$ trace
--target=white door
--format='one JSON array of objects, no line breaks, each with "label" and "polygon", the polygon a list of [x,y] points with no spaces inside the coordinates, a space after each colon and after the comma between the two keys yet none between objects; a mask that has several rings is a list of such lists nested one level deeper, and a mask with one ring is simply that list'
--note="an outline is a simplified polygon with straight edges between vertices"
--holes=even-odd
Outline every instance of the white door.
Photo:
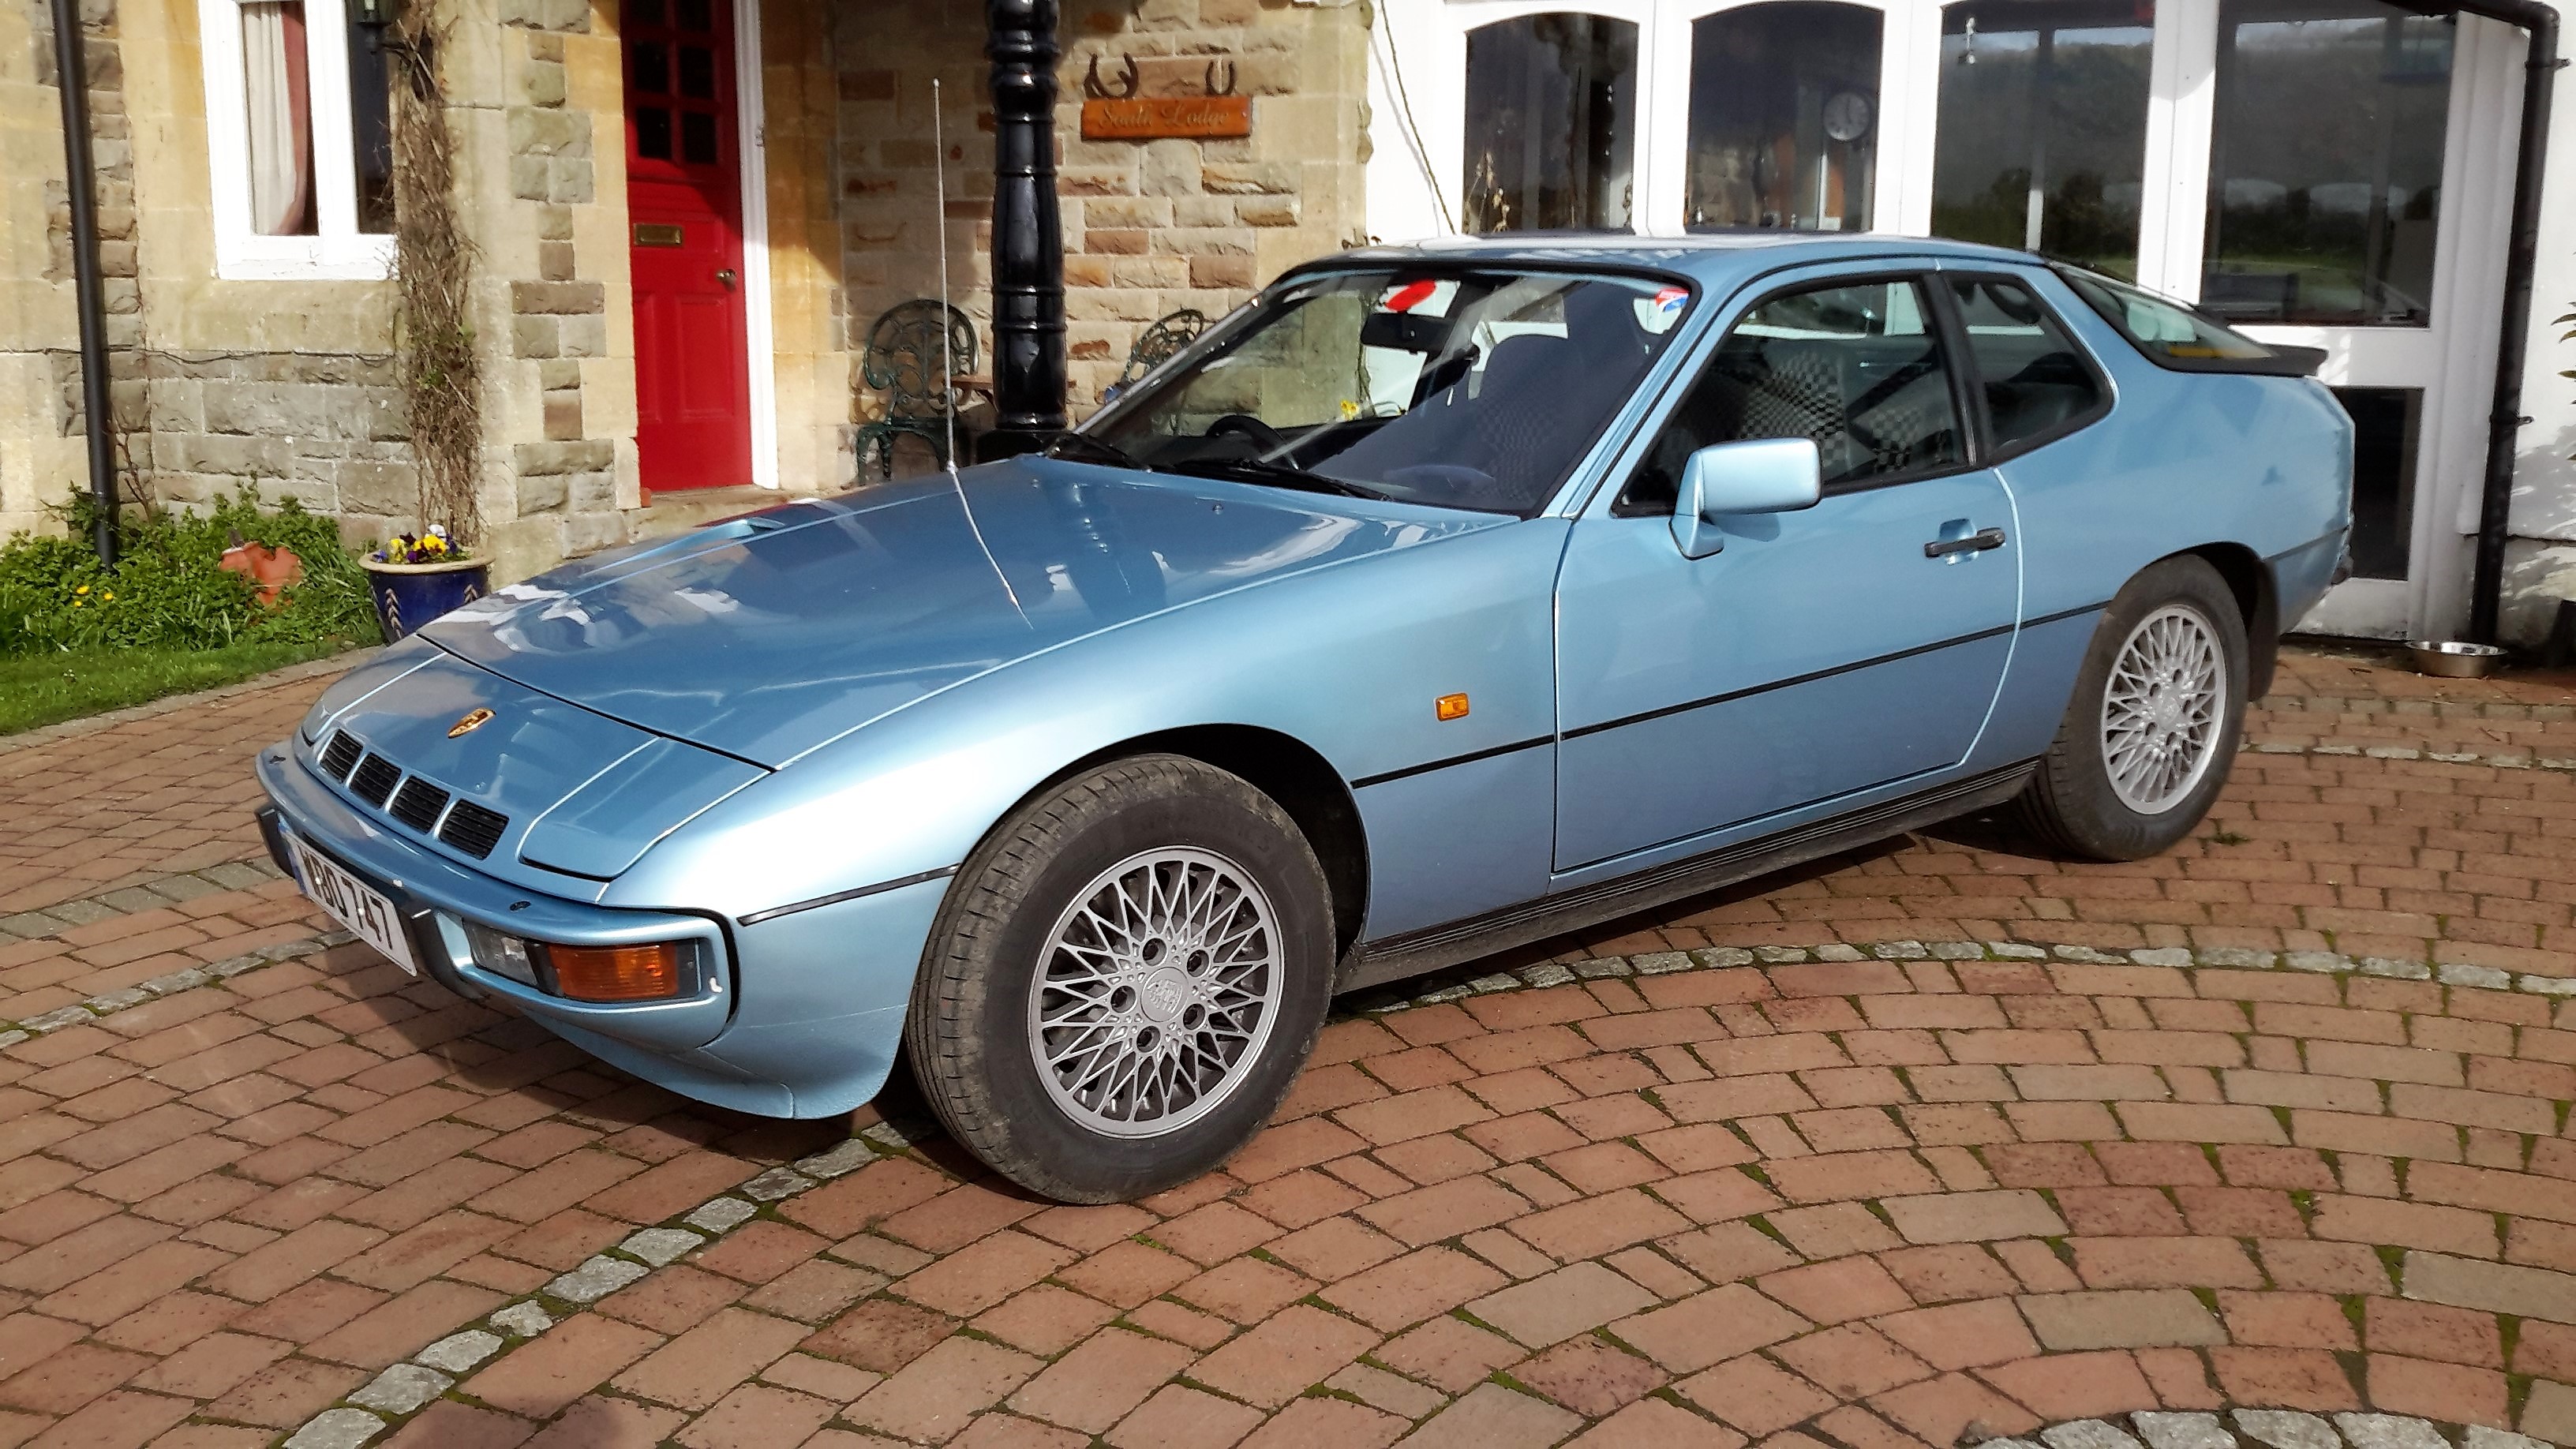
[{"label": "white door", "polygon": [[2160,48],[2161,177],[2152,174],[2140,280],[2199,304],[2262,340],[2326,350],[2319,377],[2335,389],[2356,421],[2354,575],[2292,627],[2308,632],[2392,638],[2454,632],[2464,613],[2493,372],[2524,42],[2517,30],[2477,18],[2425,16],[2374,0],[2165,0]]}]

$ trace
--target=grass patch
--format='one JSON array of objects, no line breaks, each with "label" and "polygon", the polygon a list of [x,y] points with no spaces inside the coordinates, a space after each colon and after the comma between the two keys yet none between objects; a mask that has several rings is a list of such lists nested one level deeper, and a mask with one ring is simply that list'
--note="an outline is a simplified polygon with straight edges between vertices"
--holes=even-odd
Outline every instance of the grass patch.
[{"label": "grass patch", "polygon": [[0,657],[0,736],[151,701],[169,695],[217,687],[341,650],[346,640],[245,643],[210,649],[94,649]]}]

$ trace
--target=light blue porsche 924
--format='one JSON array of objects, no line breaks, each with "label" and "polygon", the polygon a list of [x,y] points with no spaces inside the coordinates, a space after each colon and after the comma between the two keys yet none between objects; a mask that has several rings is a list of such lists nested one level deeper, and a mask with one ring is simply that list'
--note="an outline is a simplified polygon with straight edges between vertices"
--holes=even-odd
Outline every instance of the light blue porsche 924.
[{"label": "light blue porsche 924", "polygon": [[498,997],[617,1067],[707,1102],[783,1117],[842,1113],[877,1093],[899,1049],[957,1140],[1019,1184],[1064,1201],[1127,1199],[1214,1167],[1273,1113],[1339,990],[1454,963],[2006,801],[2051,849],[2113,859],[2163,850],[2199,821],[2228,772],[2245,700],[2266,688],[2278,636],[2334,579],[2347,526],[2352,427],[2305,357],[2265,348],[2181,306],[2019,253],[1908,239],[1770,234],[1675,241],[1536,239],[1359,251],[1295,270],[1045,454],[781,507],[566,567],[448,616],[343,679],[258,766],[272,845],[315,899],[389,957],[470,997]]}]

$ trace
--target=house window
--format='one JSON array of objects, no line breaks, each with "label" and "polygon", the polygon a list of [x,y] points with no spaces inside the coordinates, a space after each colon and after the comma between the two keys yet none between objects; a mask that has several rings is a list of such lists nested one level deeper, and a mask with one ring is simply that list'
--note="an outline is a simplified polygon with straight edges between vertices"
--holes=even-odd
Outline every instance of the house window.
[{"label": "house window", "polygon": [[387,58],[363,25],[353,24],[349,0],[200,0],[201,42],[206,85],[211,194],[218,275],[231,279],[380,278],[387,274],[393,250]]}]

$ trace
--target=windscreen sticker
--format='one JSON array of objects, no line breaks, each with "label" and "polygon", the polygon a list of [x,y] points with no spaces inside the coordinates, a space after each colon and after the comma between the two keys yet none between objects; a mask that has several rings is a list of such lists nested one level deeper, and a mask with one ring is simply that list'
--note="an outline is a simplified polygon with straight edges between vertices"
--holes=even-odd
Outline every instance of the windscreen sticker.
[{"label": "windscreen sticker", "polygon": [[1661,334],[1671,329],[1678,321],[1687,307],[1690,296],[1688,288],[1666,287],[1656,291],[1651,298],[1642,300],[1639,309],[1639,320],[1649,333]]},{"label": "windscreen sticker", "polygon": [[1407,284],[1399,288],[1382,304],[1383,310],[1400,313],[1405,312],[1429,299],[1437,289],[1438,283],[1431,279],[1422,279]]}]

